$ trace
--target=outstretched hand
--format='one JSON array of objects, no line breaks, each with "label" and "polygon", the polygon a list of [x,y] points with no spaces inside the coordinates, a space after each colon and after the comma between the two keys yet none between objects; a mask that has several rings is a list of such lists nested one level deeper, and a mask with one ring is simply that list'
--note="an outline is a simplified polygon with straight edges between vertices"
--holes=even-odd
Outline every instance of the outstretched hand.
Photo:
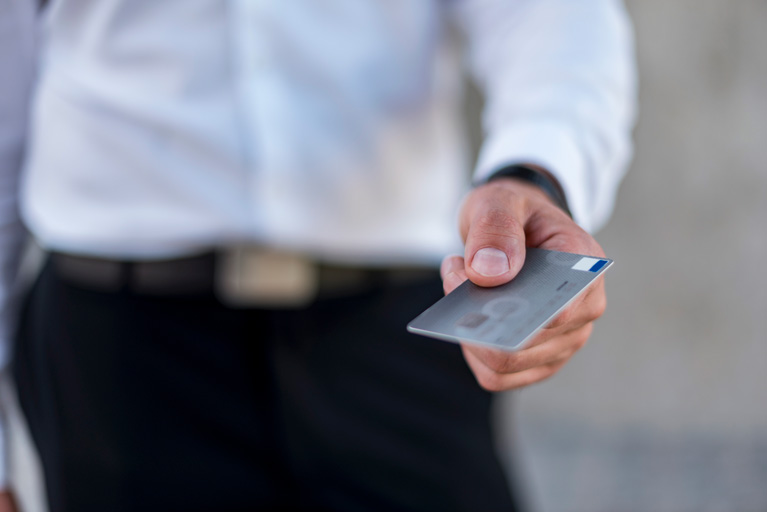
[{"label": "outstretched hand", "polygon": [[[460,215],[460,231],[465,244],[465,256],[449,256],[442,261],[441,272],[445,294],[449,293],[467,279],[481,286],[496,286],[512,280],[523,266],[526,246],[594,256],[604,258],[604,252],[597,242],[556,205],[537,186],[512,178],[500,178],[472,190],[463,205]],[[507,352],[462,343],[463,354],[480,385],[489,391],[500,391],[524,387],[552,376],[583,346],[591,335],[594,321],[602,315],[607,304],[602,277],[589,290],[563,311],[530,342],[526,348],[516,352]]]}]

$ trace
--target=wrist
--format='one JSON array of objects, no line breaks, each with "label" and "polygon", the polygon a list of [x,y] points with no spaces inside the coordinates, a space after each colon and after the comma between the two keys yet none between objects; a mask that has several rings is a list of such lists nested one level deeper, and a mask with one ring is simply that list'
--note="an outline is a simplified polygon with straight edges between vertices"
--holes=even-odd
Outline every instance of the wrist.
[{"label": "wrist", "polygon": [[533,185],[540,190],[556,205],[572,218],[565,194],[559,182],[548,172],[540,167],[531,165],[516,164],[501,168],[490,175],[484,182],[487,183],[504,178],[513,179]]}]

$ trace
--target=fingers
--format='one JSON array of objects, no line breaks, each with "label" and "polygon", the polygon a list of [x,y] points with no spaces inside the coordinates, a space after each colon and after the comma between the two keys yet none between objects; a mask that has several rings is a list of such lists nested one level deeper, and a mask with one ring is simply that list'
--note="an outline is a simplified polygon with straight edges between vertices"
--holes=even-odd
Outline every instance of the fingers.
[{"label": "fingers", "polygon": [[518,352],[510,353],[483,347],[464,345],[463,352],[466,360],[480,385],[491,392],[518,388],[546,379],[555,373],[579,350],[583,347],[591,335],[595,320],[603,314],[606,306],[603,281],[600,279],[582,300],[571,305],[548,326],[542,330],[526,348]]},{"label": "fingers", "polygon": [[561,368],[587,341],[593,328],[593,324],[589,323],[577,329],[555,337],[546,342],[514,353],[510,353],[482,347],[462,345],[464,356],[480,385],[491,392],[518,388],[548,378]]},{"label": "fingers", "polygon": [[465,269],[467,277],[480,286],[495,286],[511,281],[525,262],[525,246],[603,257],[603,251],[593,238],[582,229],[547,196],[536,186],[513,179],[498,179],[475,189],[469,194],[461,209],[460,222],[461,235],[465,242]]},{"label": "fingers", "polygon": [[450,293],[467,279],[466,273],[464,267],[465,266],[463,257],[458,255],[452,255],[445,258],[441,265],[440,272],[443,283],[443,288],[446,295]]},{"label": "fingers", "polygon": [[511,280],[523,265],[525,253],[525,237],[526,205],[525,196],[517,192],[515,188],[501,182],[507,180],[499,180],[473,190],[461,211],[461,234],[465,241],[465,265],[467,277],[480,286],[496,286]]},{"label": "fingers", "polygon": [[567,333],[553,337],[540,344],[526,348],[517,352],[506,352],[484,347],[467,345],[465,350],[469,351],[481,361],[491,371],[504,374],[515,373],[538,366],[548,364],[571,356],[585,344],[592,331],[592,324],[587,324]]},{"label": "fingers", "polygon": [[603,277],[599,277],[582,296],[578,298],[544,328],[544,332],[555,331],[572,330],[573,328],[596,320],[603,315],[606,309],[607,303]]},{"label": "fingers", "polygon": [[[461,210],[460,221],[461,234],[465,242],[465,254],[463,259],[457,256],[446,258],[441,267],[445,292],[449,293],[467,279],[481,286],[496,286],[512,280],[523,265],[527,246],[600,257],[604,257],[604,253],[598,243],[557,206],[538,187],[513,179],[499,179],[475,189],[469,194]],[[492,391],[519,388],[547,378],[557,372],[573,354],[585,344],[591,333],[594,321],[602,315],[606,306],[604,283],[600,277],[583,296],[576,300],[539,333],[525,349],[512,353],[466,345],[462,347],[466,360],[481,386]]]},{"label": "fingers", "polygon": [[477,381],[481,387],[488,391],[497,392],[521,388],[544,380],[554,375],[567,361],[563,361],[533,368],[514,374],[505,375],[496,373],[488,370],[481,365],[481,362],[470,353],[464,352],[464,356],[476,377]]}]

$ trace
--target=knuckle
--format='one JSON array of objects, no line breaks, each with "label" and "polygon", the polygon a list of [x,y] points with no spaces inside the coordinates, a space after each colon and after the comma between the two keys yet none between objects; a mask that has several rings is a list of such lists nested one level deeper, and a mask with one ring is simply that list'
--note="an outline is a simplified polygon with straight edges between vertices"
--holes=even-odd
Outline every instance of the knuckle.
[{"label": "knuckle", "polygon": [[607,308],[607,301],[605,293],[599,293],[595,299],[592,316],[594,320],[600,318],[605,312]]},{"label": "knuckle", "polygon": [[477,229],[483,234],[495,236],[503,236],[507,237],[520,232],[522,227],[520,222],[510,212],[502,208],[496,207],[485,211],[478,218],[476,222]]},{"label": "knuckle", "polygon": [[495,372],[499,372],[503,371],[503,366],[504,366],[503,362],[500,357],[496,353],[492,352],[487,352],[484,362],[486,366]]},{"label": "knuckle", "polygon": [[485,372],[476,376],[478,382],[480,386],[487,391],[494,392],[502,391],[504,390],[502,378],[499,374],[492,372]]},{"label": "knuckle", "polygon": [[484,362],[486,366],[495,372],[500,374],[505,373],[513,373],[519,370],[520,361],[512,355],[500,353],[493,351],[487,353]]},{"label": "knuckle", "polygon": [[600,258],[604,258],[605,254],[602,248],[591,235],[584,231],[583,231],[581,235],[581,239],[580,244],[584,253],[594,257]]},{"label": "knuckle", "polygon": [[595,256],[602,257],[600,258],[605,258],[606,254],[601,246],[594,238],[587,234],[589,240],[591,248],[591,253]]},{"label": "knuckle", "polygon": [[570,252],[603,258],[605,254],[602,248],[590,234],[577,225],[573,225],[571,230],[555,234],[547,242],[547,248],[566,252]]}]

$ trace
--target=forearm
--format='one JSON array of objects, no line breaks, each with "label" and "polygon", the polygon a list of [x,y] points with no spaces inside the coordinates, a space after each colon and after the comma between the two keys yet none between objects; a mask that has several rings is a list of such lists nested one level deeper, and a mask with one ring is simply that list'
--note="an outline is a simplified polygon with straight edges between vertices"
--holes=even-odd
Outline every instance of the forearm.
[{"label": "forearm", "polygon": [[609,215],[617,186],[625,170],[631,150],[630,135],[635,109],[635,68],[631,28],[620,3],[606,0],[550,0],[524,1],[468,0],[456,3],[458,19],[465,28],[470,44],[470,61],[473,73],[486,95],[486,105],[483,118],[485,137],[475,175],[476,180],[481,181],[500,168],[513,163],[535,164],[548,170],[562,185],[575,220],[590,232],[597,229]]}]

